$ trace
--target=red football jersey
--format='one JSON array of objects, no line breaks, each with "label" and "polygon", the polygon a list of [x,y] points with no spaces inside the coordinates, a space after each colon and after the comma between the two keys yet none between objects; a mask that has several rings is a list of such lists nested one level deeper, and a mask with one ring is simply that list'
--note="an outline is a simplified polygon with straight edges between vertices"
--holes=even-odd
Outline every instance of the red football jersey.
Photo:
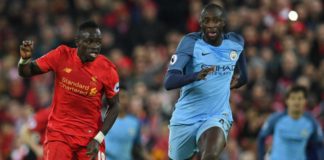
[{"label": "red football jersey", "polygon": [[50,112],[50,108],[46,108],[41,110],[40,110],[36,113],[30,118],[28,120],[28,128],[33,131],[38,133],[40,137],[40,144],[43,144],[45,137],[45,133],[48,120],[48,119]]},{"label": "red football jersey", "polygon": [[48,129],[70,135],[86,137],[94,137],[101,128],[102,124],[101,111],[103,94],[105,94],[107,98],[112,98],[119,90],[119,78],[115,66],[104,55],[98,55],[96,59],[92,62],[82,63],[77,54],[77,48],[72,48],[62,45],[36,60],[36,63],[43,72],[53,71],[55,74],[55,82],[54,95],[51,107],[51,111],[48,123]]}]

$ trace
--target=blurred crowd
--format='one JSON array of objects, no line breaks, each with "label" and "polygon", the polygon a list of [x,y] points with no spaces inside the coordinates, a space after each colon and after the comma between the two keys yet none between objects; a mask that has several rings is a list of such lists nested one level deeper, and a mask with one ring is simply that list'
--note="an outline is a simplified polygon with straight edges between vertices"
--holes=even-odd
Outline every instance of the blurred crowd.
[{"label": "blurred crowd", "polygon": [[[29,39],[35,41],[34,58],[38,58],[60,44],[65,44],[75,48],[74,38],[77,27],[83,20],[94,19],[101,26],[103,38],[102,54],[106,55],[117,66],[121,80],[121,84],[126,87],[130,95],[127,100],[128,106],[127,112],[136,116],[141,121],[141,143],[147,151],[152,160],[167,160],[168,136],[168,122],[178,95],[178,90],[166,91],[163,87],[163,79],[170,59],[183,35],[187,33],[199,31],[199,18],[202,7],[207,3],[212,2],[222,5],[227,11],[227,18],[226,31],[233,31],[243,35],[245,42],[245,54],[247,58],[249,81],[247,85],[237,90],[233,90],[230,101],[235,121],[231,131],[223,159],[235,160],[239,159],[253,160],[256,156],[256,137],[264,121],[270,113],[285,110],[284,95],[289,87],[294,84],[300,84],[307,87],[309,91],[307,110],[315,116],[324,128],[324,13],[324,2],[319,0],[183,0],[0,0],[0,160],[13,159],[21,159],[27,154],[28,150],[18,134],[23,124],[36,112],[50,105],[53,89],[53,73],[46,74],[28,79],[22,79],[17,72],[17,65],[19,58],[19,47],[22,40]],[[297,21],[288,18],[291,10],[297,11],[298,17]]]}]

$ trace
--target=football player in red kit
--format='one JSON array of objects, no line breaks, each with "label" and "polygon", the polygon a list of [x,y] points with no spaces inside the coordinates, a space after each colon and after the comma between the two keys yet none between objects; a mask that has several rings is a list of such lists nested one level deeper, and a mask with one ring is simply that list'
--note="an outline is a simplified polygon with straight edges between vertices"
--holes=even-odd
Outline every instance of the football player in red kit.
[{"label": "football player in red kit", "polygon": [[[55,82],[54,95],[47,127],[44,145],[44,157],[46,160],[69,159],[105,159],[104,152],[104,137],[112,126],[115,121],[118,114],[118,102],[119,78],[115,66],[104,56],[100,54],[102,36],[98,25],[92,21],[88,21],[80,24],[76,37],[76,44],[77,48],[71,48],[62,44],[35,61],[31,59],[34,45],[32,41],[23,41],[20,47],[20,52],[21,58],[18,64],[18,69],[20,76],[27,77],[51,71],[55,73]],[[108,101],[109,107],[102,122],[101,114],[102,100],[103,93]]]},{"label": "football player in red kit", "polygon": [[[42,109],[35,113],[35,114],[28,118],[28,121],[24,124],[23,125],[20,131],[20,135],[23,142],[28,145],[30,149],[34,152],[38,160],[44,159],[43,158],[43,151],[42,147],[45,139],[45,133],[47,125],[49,115],[50,111],[51,108],[47,107],[49,108]],[[36,134],[38,138],[35,138],[34,134]]]}]

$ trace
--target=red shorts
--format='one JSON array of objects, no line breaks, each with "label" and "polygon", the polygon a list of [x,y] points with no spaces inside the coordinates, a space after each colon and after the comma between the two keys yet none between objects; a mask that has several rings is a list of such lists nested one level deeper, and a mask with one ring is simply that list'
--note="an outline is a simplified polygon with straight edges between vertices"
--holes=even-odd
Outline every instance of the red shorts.
[{"label": "red shorts", "polygon": [[[44,160],[89,160],[90,157],[86,154],[87,150],[86,148],[88,143],[92,140],[92,138],[75,136],[65,134],[55,131],[48,131],[47,129],[46,137],[44,145]],[[99,147],[99,151],[96,159],[99,160],[105,160],[105,146],[103,142]]]}]

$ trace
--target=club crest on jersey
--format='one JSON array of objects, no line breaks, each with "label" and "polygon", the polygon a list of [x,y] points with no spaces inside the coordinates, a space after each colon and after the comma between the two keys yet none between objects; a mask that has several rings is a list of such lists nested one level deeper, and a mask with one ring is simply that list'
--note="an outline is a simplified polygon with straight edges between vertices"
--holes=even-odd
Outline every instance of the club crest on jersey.
[{"label": "club crest on jersey", "polygon": [[229,53],[231,54],[229,55],[231,60],[233,60],[231,61],[237,60],[238,56],[238,55],[237,51],[233,50]]},{"label": "club crest on jersey", "polygon": [[170,62],[171,65],[175,64],[175,63],[177,60],[177,55],[172,55]]}]

